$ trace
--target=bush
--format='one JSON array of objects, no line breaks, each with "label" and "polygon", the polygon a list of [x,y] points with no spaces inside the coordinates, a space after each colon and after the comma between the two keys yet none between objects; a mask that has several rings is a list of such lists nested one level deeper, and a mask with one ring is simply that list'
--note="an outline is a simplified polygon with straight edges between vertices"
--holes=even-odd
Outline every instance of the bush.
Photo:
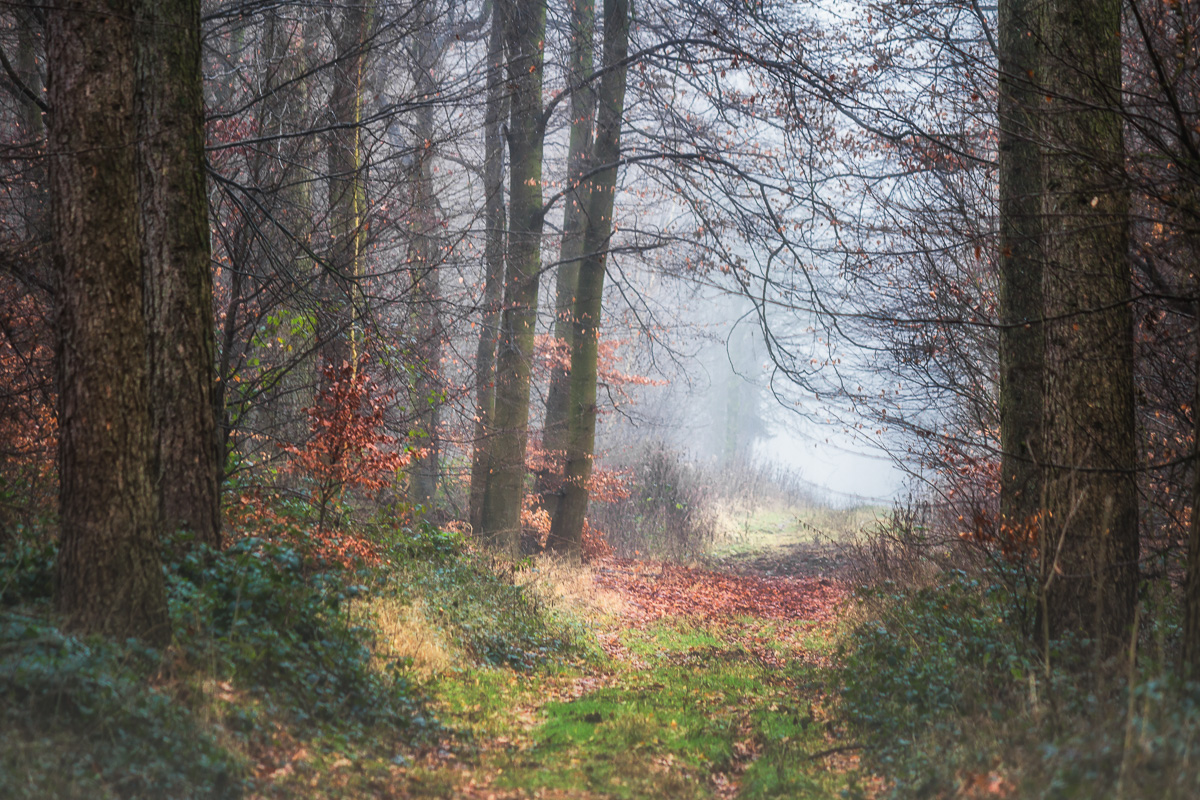
[{"label": "bush", "polygon": [[715,540],[717,529],[711,488],[696,469],[687,463],[682,454],[660,444],[648,447],[639,453],[628,466],[633,472],[633,484],[628,498],[592,505],[591,522],[605,532],[609,543],[619,556],[632,557],[636,555],[685,560],[702,554]]},{"label": "bush", "polygon": [[146,686],[158,665],[159,653],[135,644],[76,639],[37,618],[0,610],[0,772],[0,796],[8,798],[114,798],[137,797],[176,798],[233,798],[241,795],[240,765],[199,728],[195,719],[169,695]]},{"label": "bush", "polygon": [[891,797],[985,796],[991,794],[1033,798],[1134,798],[1195,797],[1200,788],[1200,687],[1180,682],[1169,667],[1175,611],[1158,608],[1141,631],[1142,656],[1132,674],[1124,657],[1104,667],[1079,656],[1088,643],[1066,639],[1055,644],[1048,667],[1018,624],[1026,610],[1011,588],[1013,576],[989,570],[974,576],[962,571],[947,571],[919,588],[886,584],[859,592],[866,618],[847,633],[839,650],[834,691],[840,693],[840,712],[864,747],[864,767],[886,779]]},{"label": "bush", "polygon": [[367,588],[359,584],[348,584],[339,573],[307,573],[296,549],[247,537],[219,552],[193,547],[170,571],[167,585],[176,643],[190,660],[272,702],[280,710],[302,722],[336,723],[340,725],[407,724],[414,718],[415,699],[402,664],[392,664],[385,677],[372,668],[371,630],[351,624],[346,605]]},{"label": "bush", "polygon": [[57,551],[55,543],[48,537],[38,535],[29,529],[20,526],[0,550],[0,605],[9,606],[25,603],[48,600],[53,594],[54,568]]}]

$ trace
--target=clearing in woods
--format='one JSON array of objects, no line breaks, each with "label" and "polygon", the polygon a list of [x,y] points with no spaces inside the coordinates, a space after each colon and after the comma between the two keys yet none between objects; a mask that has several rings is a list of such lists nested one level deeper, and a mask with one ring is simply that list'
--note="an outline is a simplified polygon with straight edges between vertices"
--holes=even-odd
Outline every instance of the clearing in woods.
[{"label": "clearing in woods", "polygon": [[846,593],[837,575],[836,544],[821,535],[818,524],[860,522],[852,513],[818,519],[778,512],[748,516],[742,533],[698,568],[613,558],[570,576],[535,576],[563,596],[601,643],[603,655],[556,669],[525,674],[474,668],[445,670],[431,682],[443,721],[458,735],[411,763],[390,766],[391,775],[374,785],[374,792],[416,797],[559,798],[853,797],[871,795],[870,785],[859,785],[852,747],[841,739],[824,701],[836,606]]}]

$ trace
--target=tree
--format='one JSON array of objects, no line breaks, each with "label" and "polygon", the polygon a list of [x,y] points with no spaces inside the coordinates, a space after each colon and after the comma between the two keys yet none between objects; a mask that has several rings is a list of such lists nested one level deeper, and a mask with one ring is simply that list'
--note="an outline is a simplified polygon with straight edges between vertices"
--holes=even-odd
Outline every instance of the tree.
[{"label": "tree", "polygon": [[[575,0],[571,4],[569,29],[570,43],[570,60],[567,80],[570,97],[570,120],[562,232],[555,286],[554,337],[565,352],[570,353],[573,339],[573,309],[577,301],[578,279],[581,261],[584,256],[584,240],[590,183],[586,178],[592,147],[596,100],[592,74],[595,25],[593,0]],[[538,492],[543,507],[552,518],[556,515],[567,447],[569,414],[570,374],[560,360],[555,360],[551,367],[550,383],[547,394],[542,443],[549,465],[539,476]]]},{"label": "tree", "polygon": [[220,547],[219,485],[223,467],[218,448],[214,384],[215,350],[212,310],[212,276],[204,143],[204,111],[201,57],[199,0],[136,0],[139,87],[137,96],[139,208],[141,213],[141,247],[144,277],[153,440],[153,483],[158,502],[158,526],[163,533],[188,529],[199,543]]},{"label": "tree", "polygon": [[1047,516],[1039,537],[1042,627],[1051,639],[1067,631],[1087,632],[1109,652],[1126,642],[1136,600],[1139,554],[1132,322],[1128,241],[1129,190],[1124,171],[1125,154],[1121,108],[1121,2],[1112,0],[1086,5],[1052,0],[1045,6],[1044,27],[1046,62],[1042,77],[1048,101],[1044,112],[1043,199],[1045,270],[1043,282],[1046,328],[1044,436]]},{"label": "tree", "polygon": [[548,541],[550,548],[574,558],[579,558],[588,502],[589,482],[593,469],[597,403],[597,378],[603,291],[613,225],[613,214],[621,152],[620,141],[625,102],[629,29],[629,0],[606,0],[604,7],[604,71],[599,90],[595,140],[590,166],[582,252],[575,301],[572,305],[570,391],[567,405],[568,421],[567,454],[562,500],[553,519]]},{"label": "tree", "polygon": [[504,89],[504,42],[503,17],[493,3],[486,68],[486,93],[484,125],[484,166],[483,185],[485,208],[484,289],[475,363],[476,394],[468,517],[473,531],[482,532],[483,505],[490,468],[490,433],[494,407],[495,359],[501,313],[500,304],[503,290],[506,236],[506,217],[503,181],[504,175],[504,145],[501,130],[507,115],[508,99]]},{"label": "tree", "polygon": [[546,20],[546,0],[506,0],[496,4],[503,16],[510,101],[508,144],[510,156],[509,221],[504,298],[495,366],[494,432],[489,447],[489,467],[481,520],[483,536],[495,549],[517,555],[519,544],[521,503],[524,495],[525,455],[528,438],[530,383],[541,260],[540,251],[545,209],[542,200],[542,161],[543,143],[542,74]]},{"label": "tree", "polygon": [[50,69],[50,184],[58,284],[59,374],[60,547],[57,568],[57,604],[70,627],[119,637],[136,636],[151,642],[163,642],[170,636],[156,527],[150,456],[154,448],[150,430],[146,330],[138,227],[135,10],[131,0],[87,0],[47,9],[46,44]]},{"label": "tree", "polygon": [[1042,195],[1038,108],[1042,99],[1037,86],[1039,70],[1038,50],[1041,40],[1036,7],[1028,0],[999,0],[997,29],[998,214],[999,351],[998,398],[1001,453],[1000,474],[1000,525],[1021,529],[1035,525],[1042,498],[1038,462],[1042,457],[1039,444],[1043,403],[1044,333],[1041,321],[1043,312],[1041,234],[1041,201]]}]

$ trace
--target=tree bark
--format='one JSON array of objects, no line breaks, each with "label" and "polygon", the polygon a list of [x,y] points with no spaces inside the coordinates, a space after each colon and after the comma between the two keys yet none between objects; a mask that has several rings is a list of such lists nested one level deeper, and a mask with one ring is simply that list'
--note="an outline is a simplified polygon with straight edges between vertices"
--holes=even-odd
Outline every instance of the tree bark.
[{"label": "tree bark", "polygon": [[205,175],[203,86],[201,81],[200,0],[137,0],[139,59],[138,123],[139,197],[150,376],[151,420],[154,442],[154,481],[160,533],[188,530],[199,543],[220,547],[219,489],[221,472],[214,409],[214,343],[211,257]]},{"label": "tree bark", "polygon": [[[564,197],[563,227],[558,269],[556,274],[554,338],[569,355],[573,338],[572,310],[576,298],[580,262],[584,253],[585,209],[588,203],[588,186],[585,178],[592,144],[596,98],[592,86],[594,27],[594,0],[573,0],[571,22],[572,41],[570,70],[567,79],[571,91],[569,148],[568,153],[568,190]],[[556,361],[551,365],[550,384],[547,395],[542,444],[549,467],[539,478],[537,490],[543,507],[552,518],[557,515],[568,437],[569,370]]]},{"label": "tree bark", "polygon": [[528,435],[530,384],[541,260],[540,251],[544,219],[542,191],[542,161],[544,126],[542,119],[543,47],[546,27],[546,0],[505,0],[496,4],[504,16],[510,110],[508,139],[510,158],[510,212],[504,300],[497,354],[493,437],[489,449],[489,476],[483,504],[482,535],[495,550],[518,555]]},{"label": "tree bark", "polygon": [[473,532],[481,532],[484,500],[490,464],[490,438],[494,408],[495,354],[498,337],[505,264],[506,214],[503,184],[504,174],[504,143],[500,130],[509,110],[504,83],[503,15],[493,3],[488,55],[488,74],[484,137],[485,245],[484,255],[485,275],[481,329],[476,355],[476,403],[469,505],[469,519]]},{"label": "tree bark", "polygon": [[332,86],[329,99],[329,121],[336,128],[328,133],[326,143],[328,192],[328,222],[330,243],[321,279],[317,329],[321,354],[325,363],[339,367],[344,363],[357,364],[355,335],[357,288],[359,277],[364,183],[362,174],[361,129],[362,82],[366,59],[369,0],[356,0],[342,7],[340,25],[334,21],[333,12],[329,12],[329,25],[333,28],[334,58],[332,65]]},{"label": "tree bark", "polygon": [[1099,643],[1103,653],[1113,653],[1126,642],[1136,600],[1139,555],[1133,367],[1133,340],[1127,222],[1130,197],[1125,179],[1121,83],[1120,0],[1081,4],[1066,0],[1051,0],[1045,6],[1045,124],[1044,180],[1046,345],[1045,428],[1047,514],[1040,538],[1043,627],[1051,639],[1076,631]]},{"label": "tree bark", "polygon": [[604,64],[607,69],[601,81],[594,151],[591,161],[595,173],[589,193],[584,243],[584,256],[580,266],[577,296],[572,317],[574,328],[571,362],[567,459],[562,497],[559,510],[553,521],[548,543],[551,549],[572,559],[579,558],[588,502],[588,487],[593,467],[597,403],[598,343],[602,311],[602,298],[609,246],[613,230],[613,212],[620,157],[620,138],[626,88],[629,17],[629,0],[604,0]]},{"label": "tree bark", "polygon": [[407,266],[412,285],[415,308],[415,339],[414,366],[417,371],[415,390],[417,428],[425,434],[419,443],[422,453],[412,464],[409,481],[409,502],[424,515],[434,510],[439,471],[438,413],[443,402],[444,388],[441,376],[442,328],[439,310],[439,251],[435,237],[441,216],[433,184],[435,86],[431,75],[441,57],[435,45],[432,10],[428,4],[423,8],[421,30],[414,48],[414,81],[421,106],[416,111],[415,138],[419,149],[411,180],[412,205],[410,211],[412,240],[409,249]]},{"label": "tree bark", "polygon": [[155,644],[170,638],[151,486],[146,329],[139,244],[136,148],[134,7],[132,0],[89,0],[47,7],[47,57],[52,69],[49,82],[51,203],[58,282],[59,374],[60,546],[57,567],[57,603],[68,627],[118,637],[136,636]]},{"label": "tree bark", "polygon": [[1039,440],[1043,408],[1044,329],[1041,322],[1043,311],[1041,235],[1042,181],[1037,119],[1039,101],[1043,102],[1036,85],[1040,69],[1038,49],[1042,41],[1033,0],[999,0],[998,38],[999,310],[1000,321],[998,402],[1000,419],[1001,458],[1000,513],[1001,535],[1022,539],[1035,528],[1042,499]]}]

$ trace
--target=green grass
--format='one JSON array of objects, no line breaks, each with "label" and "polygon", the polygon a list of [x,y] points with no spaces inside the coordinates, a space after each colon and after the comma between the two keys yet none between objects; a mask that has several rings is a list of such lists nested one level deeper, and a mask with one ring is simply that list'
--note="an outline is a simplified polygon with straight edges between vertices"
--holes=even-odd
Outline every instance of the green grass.
[{"label": "green grass", "polygon": [[[534,675],[525,680],[490,670],[469,670],[434,685],[445,718],[474,732],[478,741],[503,735],[505,746],[480,752],[478,771],[491,776],[497,788],[557,796],[628,798],[655,797],[701,798],[713,796],[716,783],[740,779],[744,798],[826,798],[853,787],[849,776],[827,771],[806,756],[829,747],[824,726],[814,721],[813,690],[823,680],[814,668],[794,659],[781,668],[763,663],[719,626],[704,626],[685,620],[663,620],[645,630],[627,629],[621,638],[640,663],[616,665],[616,670],[598,678],[603,685],[574,697],[569,689],[583,674]],[[801,631],[803,626],[775,624],[788,632]],[[514,714],[524,718],[525,727],[513,724]]]}]

